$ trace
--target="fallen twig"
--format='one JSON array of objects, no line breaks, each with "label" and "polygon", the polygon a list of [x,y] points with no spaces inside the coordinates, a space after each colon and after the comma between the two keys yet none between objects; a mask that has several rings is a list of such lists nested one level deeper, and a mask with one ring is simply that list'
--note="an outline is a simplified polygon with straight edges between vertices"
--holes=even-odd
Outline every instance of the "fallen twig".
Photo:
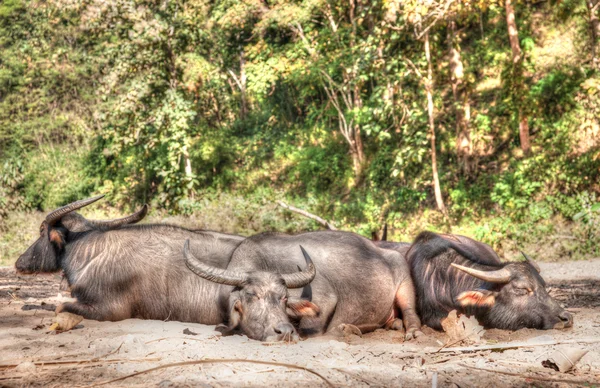
[{"label": "fallen twig", "polygon": [[[104,360],[100,361],[97,357],[92,359],[82,360],[54,361],[42,361],[32,362],[37,366],[52,366],[56,365],[59,366],[64,365],[95,364],[93,365],[109,363],[128,362],[139,362],[156,361],[160,361],[162,358],[156,358],[128,359],[124,358],[116,359]],[[12,368],[16,368],[19,364],[6,364],[4,365],[0,365],[0,370],[3,370]]]},{"label": "fallen twig", "polygon": [[189,361],[167,364],[152,368],[137,372],[111,380],[92,385],[92,387],[105,385],[124,380],[128,378],[143,374],[162,369],[179,366],[206,364],[221,363],[250,363],[268,365],[278,366],[306,371],[321,378],[328,386],[335,387],[327,378],[315,371],[306,367],[290,364],[275,362],[257,360],[237,359],[205,359],[203,360]]},{"label": "fallen twig", "polygon": [[466,364],[460,363],[459,365],[463,367],[467,368],[471,370],[473,369],[495,373],[517,377],[525,379],[529,379],[534,380],[552,382],[559,383],[580,384],[593,385],[598,384],[598,381],[590,381],[571,379],[557,378],[541,376],[526,375],[519,373],[510,372],[472,366]]},{"label": "fallen twig", "polygon": [[593,339],[579,339],[560,341],[527,342],[518,342],[501,344],[467,347],[461,347],[441,349],[433,353],[442,352],[454,352],[475,351],[490,350],[507,349],[527,347],[545,346],[554,345],[564,344],[583,343],[600,343],[600,338]]},{"label": "fallen twig", "polygon": [[155,342],[159,342],[163,340],[179,339],[184,340],[198,341],[202,342],[208,340],[206,339],[211,339],[211,337],[205,338],[201,338],[181,337],[164,337],[162,338],[156,339],[145,342],[144,344],[149,344]]},{"label": "fallen twig", "polygon": [[442,350],[448,347],[456,344],[466,340],[474,334],[479,334],[483,331],[483,329],[476,333],[471,332],[462,338],[458,340],[451,343],[448,343],[444,345],[438,349],[437,353],[441,352]]},{"label": "fallen twig", "polygon": [[384,385],[380,383],[371,379],[369,379],[356,373],[340,368],[334,368],[334,369],[347,375],[359,381],[361,381],[365,383],[370,386],[381,386]]},{"label": "fallen twig", "polygon": [[337,230],[337,229],[333,224],[326,220],[320,217],[310,213],[306,211],[292,206],[285,203],[281,201],[277,201],[278,205],[293,212],[297,213],[314,220],[326,227],[330,230]]}]

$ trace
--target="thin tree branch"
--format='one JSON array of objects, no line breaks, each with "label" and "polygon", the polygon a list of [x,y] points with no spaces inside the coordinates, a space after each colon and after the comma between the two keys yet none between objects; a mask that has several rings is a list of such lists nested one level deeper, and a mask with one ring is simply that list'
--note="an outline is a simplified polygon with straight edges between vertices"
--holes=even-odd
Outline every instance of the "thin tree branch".
[{"label": "thin tree branch", "polygon": [[335,387],[327,378],[315,371],[306,367],[290,364],[266,361],[241,359],[205,359],[203,360],[189,361],[167,364],[152,368],[137,372],[111,380],[92,385],[94,387],[109,384],[127,379],[128,378],[158,370],[173,367],[180,366],[204,364],[225,363],[249,363],[278,366],[305,371],[317,376],[325,382],[329,387]]},{"label": "thin tree branch", "polygon": [[277,201],[278,205],[282,207],[291,211],[302,215],[306,217],[314,220],[326,227],[330,230],[337,230],[337,229],[333,224],[322,218],[306,211],[289,205],[281,201]]},{"label": "thin tree branch", "polygon": [[492,350],[507,349],[526,347],[547,346],[563,344],[584,343],[600,343],[600,338],[590,338],[588,339],[577,339],[561,341],[551,341],[529,342],[520,342],[491,345],[480,346],[447,348],[439,350],[437,352],[453,352],[476,351]]},{"label": "thin tree branch", "polygon": [[517,373],[510,372],[506,371],[495,370],[486,368],[481,368],[474,366],[466,365],[468,364],[459,363],[460,366],[467,368],[470,370],[474,369],[484,371],[517,377],[524,379],[536,380],[541,381],[560,383],[564,383],[593,386],[599,383],[596,381],[590,381],[570,379],[556,378],[551,377],[537,376],[529,374],[528,375]]}]

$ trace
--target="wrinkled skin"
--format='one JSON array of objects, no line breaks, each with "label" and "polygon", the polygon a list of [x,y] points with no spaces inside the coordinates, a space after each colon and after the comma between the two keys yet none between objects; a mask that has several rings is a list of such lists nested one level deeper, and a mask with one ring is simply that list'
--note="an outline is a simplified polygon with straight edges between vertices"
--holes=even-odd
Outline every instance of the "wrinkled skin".
[{"label": "wrinkled skin", "polygon": [[[441,320],[453,309],[474,316],[486,327],[512,330],[528,327],[539,329],[560,329],[573,326],[573,317],[560,306],[547,292],[545,282],[532,264],[525,262],[502,264],[493,250],[487,245],[463,236],[441,235],[429,232],[423,232],[416,239],[407,254],[416,288],[419,312],[424,324],[436,329],[441,329]],[[510,278],[502,282],[492,282],[480,279],[452,266],[453,263],[491,273],[504,269],[510,274]]]},{"label": "wrinkled skin", "polygon": [[65,227],[58,226],[50,229],[48,225],[44,220],[40,227],[40,237],[20,256],[15,264],[17,271],[22,274],[31,274],[39,272],[46,273],[56,272],[60,270],[59,255],[63,247],[64,236],[68,233]]},{"label": "wrinkled skin", "polygon": [[215,232],[194,231],[170,225],[124,225],[116,227],[95,226],[79,214],[71,212],[63,216],[51,226],[45,221],[41,224],[39,239],[21,255],[15,265],[18,272],[22,274],[63,271],[76,302],[62,304],[57,310],[78,314],[87,319],[114,321],[131,318],[170,320],[215,324],[223,321],[217,302],[221,287],[196,276],[187,269],[182,253],[182,245],[188,238],[191,242],[191,252],[203,254],[211,265],[220,268],[226,267],[234,250],[244,238]]},{"label": "wrinkled skin", "polygon": [[298,319],[304,316],[316,316],[320,313],[318,307],[309,301],[289,298],[288,289],[308,286],[316,274],[316,270],[309,255],[301,248],[306,261],[306,270],[287,275],[274,272],[256,270],[250,271],[242,270],[234,264],[223,270],[208,265],[190,253],[188,241],[184,246],[183,255],[190,270],[198,276],[221,286],[220,305],[225,324],[218,325],[217,329],[226,335],[242,333],[251,338],[269,342],[276,341],[297,341],[299,337],[297,331],[291,323],[289,318]]},{"label": "wrinkled skin", "polygon": [[[303,246],[310,254],[317,269],[316,276],[312,282],[301,290],[288,290],[289,296],[285,295],[282,290],[275,291],[271,286],[268,293],[249,291],[245,288],[238,293],[222,292],[221,297],[222,305],[229,306],[230,314],[224,322],[230,331],[240,327],[245,333],[259,332],[265,327],[273,327],[273,323],[283,318],[283,298],[288,296],[287,315],[302,336],[316,335],[335,330],[342,325],[353,325],[364,333],[379,328],[406,329],[406,335],[408,339],[420,334],[420,321],[415,311],[414,290],[408,266],[397,252],[378,248],[371,241],[352,233],[333,231],[322,231],[299,234],[294,236],[269,233],[249,237],[237,247],[233,254],[228,268],[249,273],[291,273],[303,265],[304,260],[298,246]],[[241,307],[242,311],[239,315],[235,306]],[[299,303],[290,307],[291,300]],[[265,307],[257,308],[255,304],[260,304]]]},{"label": "wrinkled skin", "polygon": [[299,337],[297,331],[290,321],[290,317],[296,319],[305,316],[318,316],[319,308],[311,302],[299,299],[289,298],[287,288],[281,277],[276,274],[264,272],[257,273],[250,277],[247,285],[231,293],[229,300],[231,307],[229,313],[229,326],[221,331],[226,334],[238,332],[245,333],[248,337],[268,342],[279,341],[297,341]]}]

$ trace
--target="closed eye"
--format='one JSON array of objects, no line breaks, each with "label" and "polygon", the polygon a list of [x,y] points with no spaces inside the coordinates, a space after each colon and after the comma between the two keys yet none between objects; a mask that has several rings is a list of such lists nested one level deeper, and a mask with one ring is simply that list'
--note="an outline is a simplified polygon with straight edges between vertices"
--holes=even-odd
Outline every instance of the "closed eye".
[{"label": "closed eye", "polygon": [[515,294],[520,295],[526,295],[532,291],[530,289],[522,288],[515,288],[514,291]]}]

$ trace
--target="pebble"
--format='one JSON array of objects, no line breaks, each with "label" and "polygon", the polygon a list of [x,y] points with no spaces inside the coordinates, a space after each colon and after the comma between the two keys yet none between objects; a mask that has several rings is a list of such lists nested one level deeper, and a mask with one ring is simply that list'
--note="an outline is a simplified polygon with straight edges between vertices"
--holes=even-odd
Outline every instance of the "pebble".
[{"label": "pebble", "polygon": [[20,363],[20,364],[15,368],[16,372],[23,373],[35,373],[36,369],[36,365],[32,362],[28,361]]}]

